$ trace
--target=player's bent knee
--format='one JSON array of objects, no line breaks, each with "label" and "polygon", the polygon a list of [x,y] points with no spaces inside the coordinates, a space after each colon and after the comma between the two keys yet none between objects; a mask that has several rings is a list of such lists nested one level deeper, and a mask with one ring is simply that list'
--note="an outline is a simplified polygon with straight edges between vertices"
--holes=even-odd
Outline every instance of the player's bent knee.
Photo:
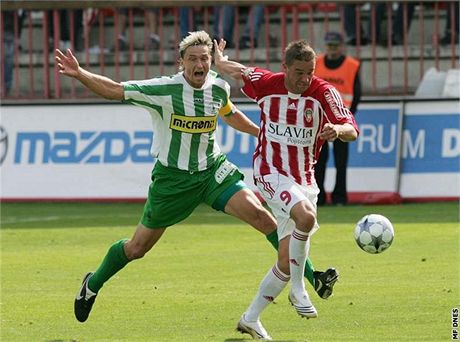
[{"label": "player's bent knee", "polygon": [[293,218],[296,225],[296,228],[300,230],[308,233],[309,232],[314,228],[316,221],[316,216],[313,212],[309,211],[307,211],[298,216]]}]

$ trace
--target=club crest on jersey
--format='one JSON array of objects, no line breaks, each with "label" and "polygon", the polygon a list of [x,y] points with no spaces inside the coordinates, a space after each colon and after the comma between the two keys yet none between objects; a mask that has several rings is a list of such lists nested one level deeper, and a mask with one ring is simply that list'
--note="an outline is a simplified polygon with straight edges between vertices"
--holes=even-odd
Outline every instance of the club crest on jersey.
[{"label": "club crest on jersey", "polygon": [[307,122],[310,123],[312,121],[313,117],[313,110],[311,108],[307,108],[305,111],[305,117]]},{"label": "club crest on jersey", "polygon": [[187,133],[207,133],[212,132],[216,129],[217,123],[217,116],[193,117],[173,114],[171,115],[170,128],[173,130],[182,132]]},{"label": "club crest on jersey", "polygon": [[218,99],[214,99],[216,100],[211,101],[210,107],[211,109],[211,113],[215,115],[217,115],[222,107],[222,100]]}]

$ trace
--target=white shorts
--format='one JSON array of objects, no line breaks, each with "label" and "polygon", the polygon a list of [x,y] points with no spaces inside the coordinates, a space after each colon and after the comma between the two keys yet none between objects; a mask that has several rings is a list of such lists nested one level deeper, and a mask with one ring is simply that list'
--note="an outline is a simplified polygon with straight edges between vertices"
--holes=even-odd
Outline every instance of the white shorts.
[{"label": "white shorts", "polygon": [[[255,181],[260,193],[271,209],[277,221],[277,229],[278,239],[280,240],[289,235],[291,235],[295,227],[295,223],[290,216],[290,212],[294,205],[302,201],[309,201],[316,210],[317,197],[319,193],[319,189],[315,183],[310,186],[301,186],[292,179],[280,174],[270,174],[261,177],[257,177]],[[315,225],[310,233],[311,236],[320,226],[315,221]]]}]

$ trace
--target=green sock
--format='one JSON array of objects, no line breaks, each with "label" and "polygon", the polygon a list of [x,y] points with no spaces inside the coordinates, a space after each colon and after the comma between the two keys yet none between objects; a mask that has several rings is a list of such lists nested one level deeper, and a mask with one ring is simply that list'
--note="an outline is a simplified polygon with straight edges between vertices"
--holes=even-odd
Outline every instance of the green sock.
[{"label": "green sock", "polygon": [[312,286],[314,287],[314,279],[313,274],[315,270],[312,262],[309,257],[306,260],[305,266],[304,275]]},{"label": "green sock", "polygon": [[[313,287],[314,287],[314,280],[313,273],[315,270],[313,264],[310,259],[311,258],[307,258],[305,265],[305,268],[304,275]],[[277,231],[275,230],[270,233],[266,235],[267,240],[269,241],[276,250],[278,250],[279,243],[278,238]]]},{"label": "green sock", "polygon": [[125,254],[123,246],[128,239],[124,239],[116,242],[110,247],[104,259],[99,267],[91,277],[88,282],[88,286],[90,290],[97,293],[106,281],[109,279],[126,265],[129,261]]},{"label": "green sock", "polygon": [[279,243],[278,238],[277,231],[276,229],[270,233],[266,235],[267,240],[269,241],[276,250],[278,250]]}]

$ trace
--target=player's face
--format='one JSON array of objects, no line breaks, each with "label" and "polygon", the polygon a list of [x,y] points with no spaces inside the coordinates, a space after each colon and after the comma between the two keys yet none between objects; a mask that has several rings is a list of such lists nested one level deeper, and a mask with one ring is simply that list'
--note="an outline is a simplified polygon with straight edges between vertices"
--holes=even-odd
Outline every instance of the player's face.
[{"label": "player's face", "polygon": [[286,88],[291,92],[297,94],[301,94],[307,90],[311,83],[315,68],[316,64],[316,60],[309,61],[305,61],[295,60],[293,64],[289,65],[284,64],[285,74],[286,74],[285,83]]},{"label": "player's face", "polygon": [[197,45],[195,46],[191,46],[186,49],[183,57],[180,61],[183,68],[185,78],[190,85],[195,88],[201,88],[205,82],[206,78],[211,66],[212,61],[210,51],[208,46],[202,45]]}]

